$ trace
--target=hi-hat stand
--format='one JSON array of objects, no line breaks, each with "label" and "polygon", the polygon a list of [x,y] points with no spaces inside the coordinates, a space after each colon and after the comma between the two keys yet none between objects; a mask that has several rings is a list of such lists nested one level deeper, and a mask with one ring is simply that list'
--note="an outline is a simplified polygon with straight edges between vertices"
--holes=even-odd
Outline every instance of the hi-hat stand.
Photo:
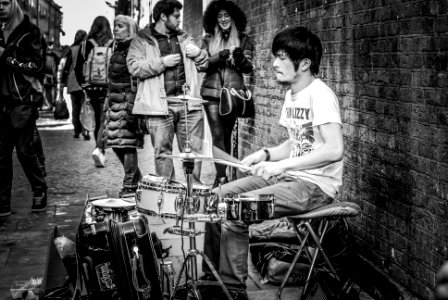
[{"label": "hi-hat stand", "polygon": [[[190,243],[190,248],[187,253],[170,297],[170,300],[173,300],[177,292],[182,284],[180,283],[183,271],[185,271],[185,286],[188,300],[193,297],[197,299],[202,300],[198,287],[200,285],[216,285],[221,287],[229,300],[233,300],[228,290],[211,262],[207,256],[196,248],[196,236],[197,236],[194,222],[189,222],[188,234]],[[193,186],[193,172],[196,159],[187,157],[183,159],[183,167],[186,179],[186,194],[184,200],[183,198],[179,216],[182,222],[186,209],[188,214],[194,212],[194,204],[192,192]],[[208,281],[198,280],[197,263],[197,255],[201,256],[212,272],[216,280],[217,281]],[[185,153],[191,153],[191,143],[189,138],[187,113],[188,113],[186,93],[188,89],[187,85],[184,84],[183,88],[185,103],[185,116],[186,128]],[[181,235],[185,235],[184,234],[181,230]]]}]

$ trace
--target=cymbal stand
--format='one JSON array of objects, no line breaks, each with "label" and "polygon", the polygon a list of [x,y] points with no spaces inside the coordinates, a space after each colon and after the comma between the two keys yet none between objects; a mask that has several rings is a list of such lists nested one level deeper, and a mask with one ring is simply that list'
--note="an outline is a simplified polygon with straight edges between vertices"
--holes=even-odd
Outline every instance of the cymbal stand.
[{"label": "cymbal stand", "polygon": [[[192,296],[197,299],[202,300],[202,297],[198,290],[198,285],[220,285],[229,300],[233,300],[228,290],[224,284],[218,273],[209,259],[203,252],[197,250],[196,245],[195,222],[189,222],[189,233],[190,248],[188,251],[183,263],[169,300],[173,300],[180,285],[182,274],[185,269],[185,285],[188,299]],[[183,166],[185,173],[187,186],[186,187],[186,193],[185,197],[182,201],[180,212],[181,220],[183,223],[183,218],[186,208],[188,213],[194,212],[194,204],[192,192],[193,182],[193,174],[195,159],[193,158],[185,158],[183,161]],[[197,274],[197,255],[200,255],[209,267],[217,281],[199,281]],[[185,150],[186,153],[191,152],[188,129],[186,133]],[[188,110],[186,101],[185,106],[185,119],[187,124],[187,114]],[[186,83],[183,88],[185,97],[188,86],[187,88]],[[188,128],[186,123],[186,129]]]}]

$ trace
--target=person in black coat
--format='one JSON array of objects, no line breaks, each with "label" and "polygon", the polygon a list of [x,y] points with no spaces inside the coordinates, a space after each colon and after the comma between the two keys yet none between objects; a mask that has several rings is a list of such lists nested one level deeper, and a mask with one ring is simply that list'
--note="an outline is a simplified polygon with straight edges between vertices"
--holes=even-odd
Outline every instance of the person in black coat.
[{"label": "person in black coat", "polygon": [[104,132],[106,140],[106,148],[112,148],[122,164],[125,172],[123,183],[122,195],[132,193],[136,191],[141,175],[138,165],[137,149],[143,148],[143,134],[139,129],[138,116],[132,114],[132,110],[135,98],[135,92],[137,88],[137,81],[133,79],[128,71],[126,63],[126,58],[130,43],[137,30],[137,26],[135,22],[131,17],[122,15],[117,15],[114,21],[114,35],[115,45],[114,52],[110,60],[109,73],[109,95],[105,105],[105,127]]},{"label": "person in black coat", "polygon": [[[248,36],[244,32],[246,25],[246,17],[243,11],[232,1],[214,0],[206,8],[203,19],[203,26],[206,33],[203,39],[202,48],[207,50],[209,55],[209,61],[207,70],[201,88],[201,96],[210,102],[204,106],[210,126],[213,141],[213,145],[226,152],[230,153],[232,149],[231,140],[232,131],[237,117],[233,115],[220,116],[219,109],[220,92],[223,87],[240,90],[245,88],[243,74],[249,74],[253,71],[252,56],[253,47]],[[221,164],[215,163],[216,177],[213,187],[229,182],[226,173],[226,166]]]},{"label": "person in black coat", "polygon": [[0,31],[0,158],[0,217],[11,216],[11,193],[13,176],[12,155],[14,147],[16,148],[17,156],[31,185],[33,193],[32,212],[46,211],[47,203],[47,186],[45,178],[45,170],[40,161],[33,143],[36,127],[38,95],[43,92],[43,87],[39,80],[42,76],[44,65],[44,57],[45,43],[39,28],[31,23],[28,16],[24,15],[17,0],[2,1],[0,8],[0,21],[3,25]]}]

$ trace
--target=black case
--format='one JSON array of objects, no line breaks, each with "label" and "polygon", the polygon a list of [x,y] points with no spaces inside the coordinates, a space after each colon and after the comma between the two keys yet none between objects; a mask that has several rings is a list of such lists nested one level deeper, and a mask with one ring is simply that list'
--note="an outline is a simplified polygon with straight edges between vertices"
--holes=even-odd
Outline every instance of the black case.
[{"label": "black case", "polygon": [[93,300],[98,299],[112,299],[117,300],[126,298],[121,296],[118,290],[118,281],[117,276],[118,266],[113,251],[110,225],[108,221],[94,223],[82,223],[79,228],[77,242],[77,253],[79,261],[79,266],[85,288],[89,299]]},{"label": "black case", "polygon": [[89,300],[101,300],[105,299],[122,300],[162,300],[162,291],[158,273],[158,267],[154,247],[150,235],[150,231],[145,217],[141,216],[135,219],[125,222],[105,221],[94,223],[82,223],[78,230],[77,251],[83,280]]},{"label": "black case", "polygon": [[158,272],[158,266],[155,251],[146,217],[140,216],[137,218],[123,223],[111,221],[111,230],[114,249],[114,253],[120,254],[116,258],[119,271],[118,276],[120,284],[118,285],[120,294],[127,295],[125,299],[136,300],[157,300],[162,299],[162,290]]}]

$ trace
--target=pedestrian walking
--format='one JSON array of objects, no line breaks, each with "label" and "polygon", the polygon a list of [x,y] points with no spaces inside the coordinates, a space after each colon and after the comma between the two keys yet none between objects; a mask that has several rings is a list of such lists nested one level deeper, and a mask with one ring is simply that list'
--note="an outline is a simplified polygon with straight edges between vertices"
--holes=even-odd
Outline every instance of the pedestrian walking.
[{"label": "pedestrian walking", "polygon": [[[153,10],[153,16],[155,23],[149,25],[139,32],[131,43],[127,58],[128,69],[131,74],[139,79],[137,95],[134,106],[134,113],[146,115],[147,126],[155,152],[155,168],[157,175],[172,179],[176,179],[172,159],[158,156],[162,154],[171,155],[172,151],[174,135],[176,135],[179,148],[182,153],[185,149],[186,130],[188,126],[189,135],[197,138],[192,140],[191,149],[200,153],[202,149],[202,141],[204,125],[201,104],[188,103],[188,113],[185,113],[184,103],[167,102],[166,96],[174,97],[183,95],[185,85],[189,88],[188,95],[196,98],[200,97],[199,93],[198,70],[203,70],[207,63],[207,52],[195,45],[191,37],[179,28],[182,5],[178,0],[159,0]],[[193,181],[200,183],[201,162],[197,161],[193,171]],[[186,124],[186,116],[188,120]]]},{"label": "pedestrian walking", "polygon": [[[237,116],[230,114],[221,117],[219,110],[219,105],[221,89],[225,87],[229,89],[243,90],[245,88],[243,74],[249,74],[253,71],[252,56],[253,47],[248,36],[244,32],[247,21],[245,13],[232,1],[213,0],[207,7],[204,13],[203,22],[203,26],[206,33],[202,42],[202,48],[208,52],[209,57],[209,61],[205,76],[201,88],[201,94],[202,98],[209,101],[204,106],[210,127],[214,146],[230,154],[232,149],[231,139],[233,130]],[[228,178],[226,174],[226,166],[215,162],[216,174],[216,178],[214,182],[213,188],[228,182]]]},{"label": "pedestrian walking", "polygon": [[45,102],[43,106],[42,105],[42,110],[52,110],[54,107],[57,94],[56,92],[57,78],[57,71],[60,60],[60,58],[54,50],[54,45],[53,41],[50,41],[46,50],[43,83],[45,91],[45,96],[44,98]]},{"label": "pedestrian walking", "polygon": [[105,107],[106,111],[105,118],[106,119],[104,131],[106,139],[106,148],[112,148],[123,166],[124,170],[123,188],[120,194],[123,195],[135,192],[142,175],[139,169],[138,162],[137,149],[143,148],[143,134],[139,127],[139,116],[131,114],[134,103],[137,86],[136,80],[133,80],[126,66],[126,57],[132,39],[135,35],[138,28],[136,23],[131,17],[122,15],[117,15],[114,21],[114,40],[115,42],[113,55],[111,56],[109,70],[109,95],[106,101]]},{"label": "pedestrian walking", "polygon": [[71,100],[72,104],[72,123],[74,127],[74,138],[79,138],[82,133],[84,140],[90,140],[90,135],[88,131],[84,129],[80,121],[80,114],[82,105],[84,102],[85,98],[83,90],[80,84],[77,80],[74,69],[76,65],[78,55],[81,43],[86,39],[87,35],[86,31],[82,30],[78,30],[75,35],[74,42],[70,47],[69,51],[67,55],[66,62],[64,68],[62,72],[61,81],[61,90],[63,90],[63,87],[67,87],[67,91],[70,95]]},{"label": "pedestrian walking", "polygon": [[33,146],[33,141],[35,134],[37,111],[36,105],[38,90],[42,89],[39,79],[44,69],[43,44],[43,39],[39,28],[31,23],[29,17],[22,12],[17,0],[0,0],[0,20],[1,24],[0,39],[0,97],[0,216],[11,216],[11,195],[13,175],[12,154],[15,146],[18,158],[30,183],[33,192],[32,205],[32,212],[44,211],[47,206],[47,185],[43,168]]},{"label": "pedestrian walking", "polygon": [[104,111],[104,104],[108,88],[108,69],[110,58],[112,54],[113,38],[109,21],[103,16],[99,16],[94,19],[86,41],[82,42],[78,54],[75,67],[75,73],[78,83],[80,83],[88,98],[86,101],[90,101],[95,113],[95,122],[94,137],[96,140],[96,147],[92,153],[92,157],[97,167],[104,167],[105,159],[105,149],[103,141]]}]

